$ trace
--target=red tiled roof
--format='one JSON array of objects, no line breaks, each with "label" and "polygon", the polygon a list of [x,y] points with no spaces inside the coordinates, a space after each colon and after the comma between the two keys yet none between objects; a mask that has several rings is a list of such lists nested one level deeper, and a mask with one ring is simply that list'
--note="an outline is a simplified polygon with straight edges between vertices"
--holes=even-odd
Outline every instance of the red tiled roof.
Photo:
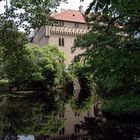
[{"label": "red tiled roof", "polygon": [[60,13],[58,13],[51,15],[51,17],[57,20],[68,21],[82,23],[87,23],[85,21],[84,14],[81,13],[81,12],[74,10],[72,10],[68,9],[70,10],[65,10]]}]

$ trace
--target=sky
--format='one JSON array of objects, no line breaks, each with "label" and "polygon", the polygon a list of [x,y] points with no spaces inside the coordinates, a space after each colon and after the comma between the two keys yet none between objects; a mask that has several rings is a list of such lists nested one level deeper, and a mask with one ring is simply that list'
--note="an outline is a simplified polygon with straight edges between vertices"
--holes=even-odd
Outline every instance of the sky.
[{"label": "sky", "polygon": [[69,9],[78,10],[80,5],[82,5],[84,10],[85,11],[91,1],[94,1],[92,0],[84,0],[84,2],[80,2],[80,0],[68,0],[68,4],[61,4],[59,8],[58,9],[58,10],[63,9]]},{"label": "sky", "polygon": [[[84,10],[85,11],[87,7],[92,0],[84,0],[84,2],[80,2],[80,0],[68,0],[68,4],[62,4],[58,7],[58,11],[60,11],[62,9],[69,9],[78,10],[80,5],[82,5]],[[1,2],[0,3],[0,12],[1,14],[4,10],[4,6],[5,2],[3,1]]]},{"label": "sky", "polygon": [[4,10],[4,6],[5,2],[3,1],[1,2],[0,3],[0,12],[1,14]]},{"label": "sky", "polygon": [[34,136],[19,136],[19,140],[34,140]]}]

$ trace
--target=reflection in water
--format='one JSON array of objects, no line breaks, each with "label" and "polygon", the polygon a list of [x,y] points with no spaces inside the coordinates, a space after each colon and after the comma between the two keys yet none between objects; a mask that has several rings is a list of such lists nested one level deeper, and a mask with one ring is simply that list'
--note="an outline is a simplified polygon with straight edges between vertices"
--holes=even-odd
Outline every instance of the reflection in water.
[{"label": "reflection in water", "polygon": [[[7,95],[0,96],[0,140],[45,140],[51,137],[51,139],[63,139],[66,137],[70,137],[73,139],[77,135],[84,134],[84,133],[80,131],[78,125],[85,115],[92,115],[92,112],[87,114],[86,112],[82,114],[81,115],[77,113],[72,111],[71,107],[68,105],[66,105],[65,113],[63,113],[64,111],[65,102],[63,98],[61,93],[55,93],[57,92],[49,94],[50,93],[37,93],[30,95],[27,96],[20,94],[20,96],[16,96],[12,93],[13,95]],[[65,122],[65,127],[64,125]],[[30,137],[25,137],[28,136]]]},{"label": "reflection in water", "polygon": [[34,136],[19,136],[19,140],[34,140]]},{"label": "reflection in water", "polygon": [[22,97],[12,96],[14,95],[2,96],[0,98],[0,140],[16,140],[18,139],[18,135],[31,135],[38,136],[46,134],[44,135],[49,135],[53,132],[54,133],[61,129],[63,127],[63,123],[57,116],[57,114],[63,111],[64,107],[64,103],[62,99],[60,101],[60,95],[55,94],[55,97],[53,93],[49,95],[50,94],[41,94],[37,93],[39,94],[28,96]]}]

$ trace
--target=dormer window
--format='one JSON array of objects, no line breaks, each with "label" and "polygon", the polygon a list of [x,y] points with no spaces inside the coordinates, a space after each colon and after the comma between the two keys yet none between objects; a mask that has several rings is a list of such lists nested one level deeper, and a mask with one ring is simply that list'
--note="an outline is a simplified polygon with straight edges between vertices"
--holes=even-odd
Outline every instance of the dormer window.
[{"label": "dormer window", "polygon": [[64,21],[59,21],[58,24],[59,26],[63,27],[64,25]]},{"label": "dormer window", "polygon": [[79,23],[75,23],[75,28],[79,28]]}]

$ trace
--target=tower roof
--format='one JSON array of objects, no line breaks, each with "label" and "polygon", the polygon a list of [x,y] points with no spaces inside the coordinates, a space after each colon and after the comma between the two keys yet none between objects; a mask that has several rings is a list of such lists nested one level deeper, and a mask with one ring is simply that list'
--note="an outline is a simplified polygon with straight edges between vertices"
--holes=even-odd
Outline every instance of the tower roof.
[{"label": "tower roof", "polygon": [[67,21],[72,22],[82,23],[86,23],[85,20],[84,14],[82,12],[75,10],[67,9],[69,10],[62,10],[61,13],[56,13],[50,16],[53,18],[57,20]]}]

